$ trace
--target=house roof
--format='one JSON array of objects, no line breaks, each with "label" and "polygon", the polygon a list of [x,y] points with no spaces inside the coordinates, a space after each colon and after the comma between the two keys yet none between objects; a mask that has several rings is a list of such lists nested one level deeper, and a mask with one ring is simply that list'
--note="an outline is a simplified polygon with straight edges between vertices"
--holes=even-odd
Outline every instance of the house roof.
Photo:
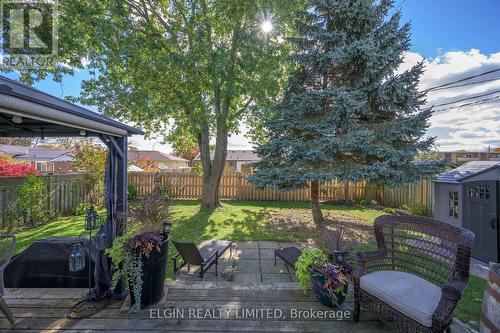
[{"label": "house roof", "polygon": [[[127,125],[95,112],[62,99],[43,92],[34,88],[0,75],[0,127],[1,131],[4,136],[14,136],[15,132],[22,132],[39,131],[43,126],[46,134],[57,131],[62,132],[69,128],[87,130],[93,133],[110,134],[114,135],[133,134],[144,134],[142,130]],[[23,117],[23,124],[14,124],[9,120],[14,114]]]},{"label": "house roof", "polygon": [[135,172],[140,172],[144,171],[143,169],[135,165],[129,165],[128,167],[128,171]]},{"label": "house roof", "polygon": [[437,178],[433,179],[434,182],[443,183],[455,183],[457,184],[465,180],[489,171],[495,169],[500,168],[500,161],[472,161],[462,165],[451,171],[441,174]]},{"label": "house roof", "polygon": [[158,151],[153,151],[142,150],[138,151],[128,151],[128,157],[129,161],[139,160],[139,159],[143,158],[147,158],[154,161],[163,161],[167,160],[174,161],[183,161],[188,162],[188,160],[186,159],[168,154],[163,153]]},{"label": "house roof", "polygon": [[73,150],[56,149],[42,148],[23,146],[0,145],[0,150],[6,154],[11,156],[16,160],[39,161],[72,161],[73,159],[70,155]]},{"label": "house roof", "polygon": [[[255,151],[250,149],[251,150],[227,150],[227,154],[226,161],[236,161],[255,162],[260,161],[260,159]],[[212,161],[214,157],[214,151],[210,151],[210,157]],[[197,160],[201,160],[200,155],[199,153],[198,156],[194,159]]]}]

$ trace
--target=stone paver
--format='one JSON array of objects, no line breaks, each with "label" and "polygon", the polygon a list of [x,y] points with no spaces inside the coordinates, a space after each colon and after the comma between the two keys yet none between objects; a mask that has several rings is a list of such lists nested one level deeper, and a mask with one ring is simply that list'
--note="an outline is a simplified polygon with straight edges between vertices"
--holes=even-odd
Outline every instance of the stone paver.
[{"label": "stone paver", "polygon": [[[215,267],[210,268],[205,274],[203,280],[198,277],[199,267],[191,267],[189,273],[185,266],[176,278],[179,281],[224,281],[222,274],[234,262],[235,264],[233,278],[235,279],[230,283],[246,283],[250,282],[257,283],[290,282],[296,283],[296,281],[293,269],[288,268],[290,272],[288,272],[283,262],[278,258],[275,266],[274,254],[274,250],[283,246],[282,243],[270,241],[256,241],[252,242],[247,242],[235,243],[233,249],[232,258],[229,258],[229,250],[219,259],[218,276],[215,276]],[[291,246],[298,246],[298,244],[287,244]]]}]

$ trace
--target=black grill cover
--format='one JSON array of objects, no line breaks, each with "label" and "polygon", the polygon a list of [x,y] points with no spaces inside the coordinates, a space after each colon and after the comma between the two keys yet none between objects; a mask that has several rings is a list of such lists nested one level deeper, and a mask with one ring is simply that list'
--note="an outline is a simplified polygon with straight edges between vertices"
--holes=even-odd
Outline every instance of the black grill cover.
[{"label": "black grill cover", "polygon": [[[72,237],[50,237],[36,241],[23,251],[14,257],[6,268],[4,274],[4,279],[5,287],[11,288],[88,288],[88,257],[86,254],[86,264],[84,270],[77,272],[69,272],[69,257],[72,252],[74,244],[78,243],[78,238]],[[81,238],[83,244],[85,253],[88,245],[88,238]],[[91,265],[92,273],[94,270],[94,260],[93,259]],[[95,250],[92,250],[92,257],[95,257]]]}]

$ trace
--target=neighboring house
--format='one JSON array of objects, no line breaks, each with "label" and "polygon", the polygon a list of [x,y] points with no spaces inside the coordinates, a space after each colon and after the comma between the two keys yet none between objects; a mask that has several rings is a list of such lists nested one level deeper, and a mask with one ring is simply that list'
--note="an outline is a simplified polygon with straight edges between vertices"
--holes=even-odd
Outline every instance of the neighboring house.
[{"label": "neighboring house", "polygon": [[10,157],[15,161],[28,163],[37,169],[41,172],[57,172],[66,173],[75,171],[72,165],[73,159],[71,150],[57,149],[41,148],[25,146],[20,146],[0,145],[0,152]]},{"label": "neighboring house", "polygon": [[176,170],[176,171],[189,169],[189,161],[185,159],[175,156],[157,151],[149,151],[141,150],[139,151],[128,151],[128,161],[133,163],[142,168],[146,172],[169,171]]},{"label": "neighboring house", "polygon": [[500,148],[490,148],[486,150],[469,150],[447,151],[443,151],[437,152],[441,157],[447,160],[456,165],[461,165],[468,162],[473,161],[500,161]]},{"label": "neighboring house", "polygon": [[[260,161],[260,159],[254,150],[228,150],[225,165],[224,172],[233,172],[252,173],[253,171],[251,165],[252,163]],[[194,163],[201,164],[201,159],[199,154],[194,160]],[[213,161],[214,153],[213,150],[210,154],[211,161],[212,159]]]},{"label": "neighboring house", "polygon": [[145,171],[141,168],[135,165],[129,165],[128,167],[128,171],[131,172],[142,172]]}]

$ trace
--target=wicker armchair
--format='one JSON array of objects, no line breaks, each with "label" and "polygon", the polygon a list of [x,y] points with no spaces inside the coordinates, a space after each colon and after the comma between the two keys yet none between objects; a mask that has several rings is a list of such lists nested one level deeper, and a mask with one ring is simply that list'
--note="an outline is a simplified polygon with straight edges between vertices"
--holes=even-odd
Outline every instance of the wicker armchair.
[{"label": "wicker armchair", "polygon": [[354,320],[359,321],[361,306],[376,313],[387,324],[403,332],[442,332],[449,327],[452,319],[452,312],[460,299],[468,281],[471,250],[474,234],[470,231],[428,218],[420,217],[386,215],[375,219],[374,229],[378,247],[377,251],[357,254],[358,265],[353,273],[355,301]]},{"label": "wicker armchair", "polygon": [[0,235],[0,310],[7,318],[11,323],[14,323],[14,318],[3,297],[5,291],[4,288],[3,274],[6,266],[8,265],[12,257],[14,250],[16,246],[16,239],[15,235],[5,235]]}]

